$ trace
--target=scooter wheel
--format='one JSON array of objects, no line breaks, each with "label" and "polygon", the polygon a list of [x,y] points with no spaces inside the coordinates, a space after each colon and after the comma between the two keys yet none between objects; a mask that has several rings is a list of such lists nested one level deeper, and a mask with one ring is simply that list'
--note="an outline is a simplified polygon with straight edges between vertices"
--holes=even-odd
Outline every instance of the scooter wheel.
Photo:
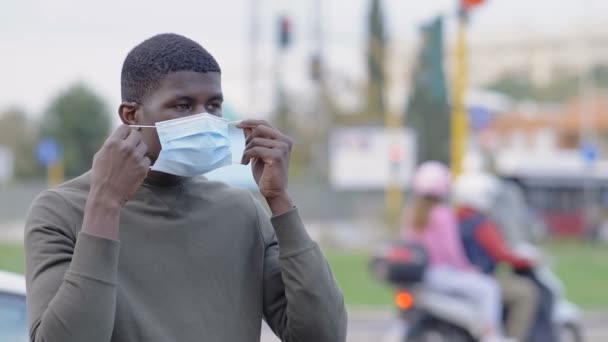
[{"label": "scooter wheel", "polygon": [[573,324],[564,324],[559,327],[559,342],[582,342],[584,341],[581,329],[577,326]]}]

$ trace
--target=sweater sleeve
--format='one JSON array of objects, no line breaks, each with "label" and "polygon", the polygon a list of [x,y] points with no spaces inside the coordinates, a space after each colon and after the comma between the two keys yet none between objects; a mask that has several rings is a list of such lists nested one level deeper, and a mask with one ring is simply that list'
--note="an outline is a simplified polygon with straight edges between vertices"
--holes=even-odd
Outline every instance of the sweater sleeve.
[{"label": "sweater sleeve", "polygon": [[331,270],[320,248],[309,236],[296,208],[282,215],[269,219],[265,212],[258,203],[257,207],[259,222],[259,228],[265,241],[264,280],[264,316],[270,327],[283,342],[341,342],[346,341],[347,316],[343,296],[335,280]]},{"label": "sweater sleeve", "polygon": [[487,252],[497,261],[506,263],[517,269],[524,269],[532,267],[530,261],[524,258],[519,257],[512,252],[506,245],[496,226],[489,222],[484,222],[475,233],[475,237]]},{"label": "sweater sleeve", "polygon": [[46,191],[37,198],[30,209],[25,225],[25,242],[27,303],[28,317],[30,324],[30,340],[37,342],[61,341],[66,342],[76,341],[109,342],[113,330],[116,300],[116,289],[119,242],[82,233],[75,238],[71,227],[81,221],[68,216],[70,210],[62,197],[51,191]]}]

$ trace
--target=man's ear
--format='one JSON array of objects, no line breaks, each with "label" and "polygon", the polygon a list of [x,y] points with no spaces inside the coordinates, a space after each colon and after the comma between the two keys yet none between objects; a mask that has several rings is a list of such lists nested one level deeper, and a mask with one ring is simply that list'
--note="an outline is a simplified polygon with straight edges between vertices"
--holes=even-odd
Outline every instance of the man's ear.
[{"label": "man's ear", "polygon": [[118,110],[119,116],[122,122],[127,125],[135,125],[140,124],[140,113],[141,104],[134,102],[122,102],[120,105]]}]

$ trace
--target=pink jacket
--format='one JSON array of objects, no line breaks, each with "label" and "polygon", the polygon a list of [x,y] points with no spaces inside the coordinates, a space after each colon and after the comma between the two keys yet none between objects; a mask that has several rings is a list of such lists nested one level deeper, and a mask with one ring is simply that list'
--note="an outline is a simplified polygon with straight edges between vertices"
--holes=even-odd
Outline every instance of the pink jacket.
[{"label": "pink jacket", "polygon": [[431,209],[427,225],[423,230],[416,230],[408,224],[403,234],[405,239],[418,243],[425,247],[429,255],[431,266],[446,266],[462,270],[473,270],[474,268],[467,258],[464,252],[460,236],[459,229],[455,212],[450,206],[444,204],[440,204]]}]

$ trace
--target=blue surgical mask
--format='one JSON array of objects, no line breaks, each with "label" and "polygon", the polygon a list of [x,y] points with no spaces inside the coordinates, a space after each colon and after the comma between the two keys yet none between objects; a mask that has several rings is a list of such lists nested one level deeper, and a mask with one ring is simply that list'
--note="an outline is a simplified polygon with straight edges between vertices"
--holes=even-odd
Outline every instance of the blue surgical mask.
[{"label": "blue surgical mask", "polygon": [[228,132],[230,123],[222,118],[204,113],[181,118],[155,123],[161,146],[161,151],[151,170],[187,177],[201,175],[221,167],[232,164],[232,157],[231,144]]}]

